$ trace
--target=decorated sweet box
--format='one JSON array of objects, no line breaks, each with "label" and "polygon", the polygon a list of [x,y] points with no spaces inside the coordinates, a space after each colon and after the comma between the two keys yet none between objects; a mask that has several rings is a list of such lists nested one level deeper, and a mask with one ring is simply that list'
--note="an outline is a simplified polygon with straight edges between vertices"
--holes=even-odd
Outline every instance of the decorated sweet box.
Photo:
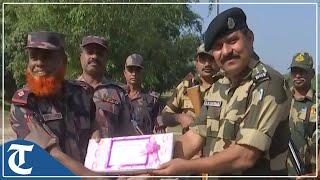
[{"label": "decorated sweet box", "polygon": [[166,134],[143,135],[137,136],[119,137],[111,138],[107,138],[101,139],[99,143],[92,139],[89,142],[87,153],[85,161],[85,167],[97,172],[104,172],[108,174],[115,175],[137,174],[141,173],[145,173],[149,170],[156,169],[162,164],[172,159],[173,153],[173,133],[168,133]]}]

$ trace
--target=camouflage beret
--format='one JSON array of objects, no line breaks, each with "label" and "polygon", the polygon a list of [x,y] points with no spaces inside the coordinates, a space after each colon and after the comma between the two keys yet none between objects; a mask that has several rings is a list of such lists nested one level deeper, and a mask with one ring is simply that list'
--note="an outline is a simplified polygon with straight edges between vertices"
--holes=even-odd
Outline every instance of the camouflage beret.
[{"label": "camouflage beret", "polygon": [[143,68],[143,64],[142,66],[143,61],[143,57],[141,55],[137,54],[133,54],[129,56],[128,56],[125,63],[125,67],[130,66],[136,66],[142,68]]},{"label": "camouflage beret", "polygon": [[87,36],[82,39],[81,47],[83,47],[89,44],[97,44],[103,47],[107,50],[108,49],[107,42],[103,37],[95,36]]},{"label": "camouflage beret", "polygon": [[305,52],[303,53],[298,53],[293,56],[292,62],[290,66],[290,68],[297,67],[301,68],[307,71],[312,70],[313,68],[313,58],[309,55],[310,54]]},{"label": "camouflage beret", "polygon": [[52,50],[58,50],[62,49],[62,51],[65,47],[65,42],[64,35],[60,33],[54,32],[40,31],[42,32],[32,32],[28,34],[27,40],[27,44],[26,48],[36,48]]},{"label": "camouflage beret", "polygon": [[204,35],[205,51],[210,51],[216,39],[220,37],[228,34],[241,29],[248,27],[246,21],[246,16],[242,9],[235,7],[233,7],[219,14],[212,20],[207,29]]}]

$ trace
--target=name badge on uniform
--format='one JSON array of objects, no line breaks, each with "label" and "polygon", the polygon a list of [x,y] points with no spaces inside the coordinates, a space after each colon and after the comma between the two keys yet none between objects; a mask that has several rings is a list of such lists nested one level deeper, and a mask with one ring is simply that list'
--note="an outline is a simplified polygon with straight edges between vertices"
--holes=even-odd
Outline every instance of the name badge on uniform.
[{"label": "name badge on uniform", "polygon": [[222,105],[221,101],[205,101],[204,104],[204,106],[218,107],[221,107],[221,103]]},{"label": "name badge on uniform", "polygon": [[43,114],[43,117],[45,121],[55,120],[60,119],[62,119],[62,114],[60,113],[53,113],[51,114]]}]

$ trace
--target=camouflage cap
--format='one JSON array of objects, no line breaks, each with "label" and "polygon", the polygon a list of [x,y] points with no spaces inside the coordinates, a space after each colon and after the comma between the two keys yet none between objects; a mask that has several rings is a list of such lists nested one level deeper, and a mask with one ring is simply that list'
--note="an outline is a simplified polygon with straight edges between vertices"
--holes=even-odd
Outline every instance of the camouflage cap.
[{"label": "camouflage cap", "polygon": [[212,54],[208,53],[210,52],[205,51],[205,47],[204,43],[200,45],[197,49],[197,55],[202,54],[206,54],[210,56],[212,56]]},{"label": "camouflage cap", "polygon": [[290,68],[297,67],[301,68],[308,71],[308,70],[312,70],[313,68],[313,58],[309,55],[310,54],[305,52],[303,53],[298,53],[293,56],[292,63],[291,62]]},{"label": "camouflage cap", "polygon": [[36,48],[52,50],[58,50],[62,49],[62,51],[65,47],[65,44],[64,35],[60,33],[54,32],[41,31],[39,32],[32,32],[28,34],[27,40],[27,44],[26,48]]},{"label": "camouflage cap", "polygon": [[137,54],[133,54],[129,56],[128,56],[125,63],[125,67],[130,66],[137,66],[141,68],[143,68],[143,64],[142,66],[143,61],[143,57],[141,55]]},{"label": "camouflage cap", "polygon": [[82,39],[81,47],[83,47],[89,44],[97,44],[103,47],[107,50],[108,49],[107,42],[103,37],[95,36],[87,36]]}]

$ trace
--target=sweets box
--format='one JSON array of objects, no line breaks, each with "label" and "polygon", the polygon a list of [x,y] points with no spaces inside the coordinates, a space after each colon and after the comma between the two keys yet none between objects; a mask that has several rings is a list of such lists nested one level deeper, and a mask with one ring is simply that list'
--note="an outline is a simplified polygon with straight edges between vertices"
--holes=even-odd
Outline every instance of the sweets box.
[{"label": "sweets box", "polygon": [[145,173],[151,170],[158,168],[162,164],[172,159],[173,153],[173,133],[167,133],[165,134],[156,134],[150,135],[130,136],[124,137],[106,138],[102,138],[98,144],[94,139],[89,140],[86,158],[85,159],[85,167],[97,172],[106,172],[106,174],[115,175],[137,174],[141,173]]}]

